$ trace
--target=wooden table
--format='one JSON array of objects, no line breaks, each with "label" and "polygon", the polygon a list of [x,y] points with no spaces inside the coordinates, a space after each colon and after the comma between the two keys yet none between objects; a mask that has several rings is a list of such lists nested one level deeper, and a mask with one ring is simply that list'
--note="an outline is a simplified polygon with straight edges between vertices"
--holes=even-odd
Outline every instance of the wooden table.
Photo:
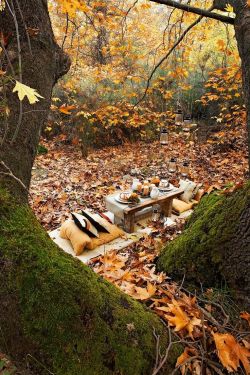
[{"label": "wooden table", "polygon": [[[135,224],[136,214],[140,211],[144,210],[157,204],[161,206],[161,209],[165,216],[167,217],[171,216],[173,199],[177,197],[183,193],[183,189],[176,188],[171,191],[167,193],[162,193],[157,199],[153,199],[149,198],[145,199],[140,203],[132,207],[126,206],[128,205],[122,206],[122,214],[124,221],[124,227],[125,231],[129,233],[133,233]],[[115,223],[118,224],[119,222],[114,211],[112,206],[121,206],[119,203],[111,202],[115,195],[107,197],[106,201],[107,207],[110,211],[114,213],[115,217]],[[151,214],[150,210],[147,215]]]}]

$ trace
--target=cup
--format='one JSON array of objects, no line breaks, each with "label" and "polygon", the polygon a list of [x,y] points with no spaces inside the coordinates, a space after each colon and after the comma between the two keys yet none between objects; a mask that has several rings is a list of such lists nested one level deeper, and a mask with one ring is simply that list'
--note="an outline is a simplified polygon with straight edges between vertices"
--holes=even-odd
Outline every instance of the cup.
[{"label": "cup", "polygon": [[169,181],[165,179],[162,179],[159,186],[160,189],[164,189],[169,187]]}]

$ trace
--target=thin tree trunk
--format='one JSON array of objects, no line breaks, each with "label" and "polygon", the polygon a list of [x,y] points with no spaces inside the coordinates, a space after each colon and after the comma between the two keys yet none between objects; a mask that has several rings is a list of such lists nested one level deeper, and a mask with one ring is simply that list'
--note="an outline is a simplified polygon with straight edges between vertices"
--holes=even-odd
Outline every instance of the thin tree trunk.
[{"label": "thin tree trunk", "polygon": [[249,167],[250,165],[250,8],[246,5],[240,8],[237,12],[235,23],[235,32],[238,45],[239,52],[242,62],[242,72],[243,84],[245,99],[247,114],[248,143]]},{"label": "thin tree trunk", "polygon": [[[26,97],[21,103],[16,94],[11,93],[15,83],[9,83],[6,87],[7,105],[11,113],[5,120],[1,119],[0,126],[0,183],[6,185],[19,198],[27,200],[32,168],[39,140],[41,127],[46,120],[50,104],[52,89],[58,78],[68,71],[70,65],[69,58],[63,53],[55,42],[47,7],[47,1],[41,0],[8,0],[4,11],[0,12],[0,31],[7,40],[5,45],[1,44],[3,49],[0,57],[2,69],[7,70],[7,75],[11,75],[12,81],[15,79],[37,90],[44,98],[34,105],[30,105]],[[11,172],[24,183],[26,190],[12,177],[5,174]]]}]

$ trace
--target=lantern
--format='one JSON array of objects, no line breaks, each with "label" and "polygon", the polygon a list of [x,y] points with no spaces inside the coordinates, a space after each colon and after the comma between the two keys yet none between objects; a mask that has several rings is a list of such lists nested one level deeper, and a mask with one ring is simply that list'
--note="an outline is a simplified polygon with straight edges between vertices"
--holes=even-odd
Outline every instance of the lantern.
[{"label": "lantern", "polygon": [[161,208],[160,205],[157,204],[153,206],[152,215],[152,221],[155,222],[159,221],[160,219]]},{"label": "lantern", "polygon": [[175,113],[175,125],[182,125],[183,121],[183,111],[179,108]]},{"label": "lantern", "polygon": [[176,172],[177,168],[177,159],[175,158],[171,158],[168,165],[168,169],[170,173],[172,173]]},{"label": "lantern", "polygon": [[160,144],[163,145],[163,146],[168,144],[168,132],[166,128],[163,128],[160,135]]},{"label": "lantern", "polygon": [[192,124],[192,118],[190,114],[188,116],[187,114],[184,118],[183,125],[183,131],[185,132],[189,132]]},{"label": "lantern", "polygon": [[189,174],[189,162],[187,161],[183,161],[183,162],[180,168],[180,172],[182,176],[183,177],[187,177]]}]

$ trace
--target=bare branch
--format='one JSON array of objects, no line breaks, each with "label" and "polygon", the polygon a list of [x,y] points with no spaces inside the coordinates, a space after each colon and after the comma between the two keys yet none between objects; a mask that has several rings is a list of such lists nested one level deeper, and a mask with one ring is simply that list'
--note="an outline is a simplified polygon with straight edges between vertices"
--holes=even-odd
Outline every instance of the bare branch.
[{"label": "bare branch", "polygon": [[1,175],[5,175],[10,177],[14,179],[16,181],[27,191],[28,191],[28,189],[20,179],[14,175],[10,168],[3,162],[5,161],[0,161],[0,165],[1,165],[8,171],[6,172],[0,172]]},{"label": "bare branch", "polygon": [[202,10],[204,9],[194,7],[187,4],[180,3],[176,1],[172,0],[149,0],[151,1],[160,4],[183,10],[189,12],[197,14],[204,17],[210,18],[226,23],[233,25],[234,25],[235,22],[234,18],[233,18],[216,13],[212,12],[211,13],[211,9],[207,10]]},{"label": "bare branch", "polygon": [[[146,89],[145,90],[143,95],[138,101],[135,105],[136,106],[142,101],[143,101],[147,94],[150,84],[152,78],[157,70],[162,64],[164,62],[165,62],[176,48],[182,41],[190,30],[195,26],[204,18],[203,16],[199,16],[196,21],[195,21],[190,25],[189,25],[183,33],[175,43],[170,49],[164,57],[156,64],[151,73],[147,81]],[[209,8],[212,9],[213,9],[213,7]]]}]

